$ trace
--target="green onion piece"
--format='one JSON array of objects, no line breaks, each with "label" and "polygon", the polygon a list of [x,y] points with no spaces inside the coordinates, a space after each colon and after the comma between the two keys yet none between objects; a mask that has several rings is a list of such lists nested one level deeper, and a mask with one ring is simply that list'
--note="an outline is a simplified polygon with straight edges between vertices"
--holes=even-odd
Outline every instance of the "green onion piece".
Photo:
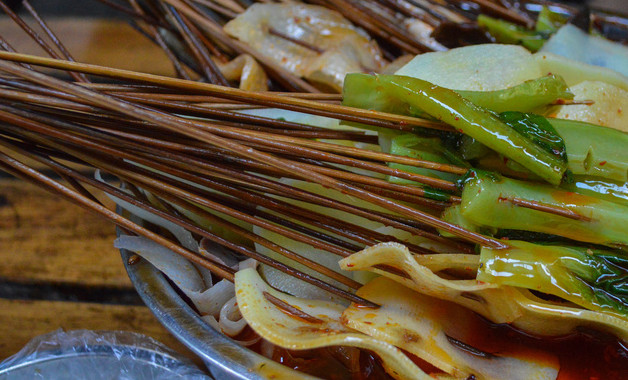
[{"label": "green onion piece", "polygon": [[510,248],[502,250],[482,247],[477,279],[486,282],[526,288],[554,295],[591,310],[604,311],[628,318],[628,259],[623,252],[609,251],[576,247],[548,246],[519,241],[508,241]]}]

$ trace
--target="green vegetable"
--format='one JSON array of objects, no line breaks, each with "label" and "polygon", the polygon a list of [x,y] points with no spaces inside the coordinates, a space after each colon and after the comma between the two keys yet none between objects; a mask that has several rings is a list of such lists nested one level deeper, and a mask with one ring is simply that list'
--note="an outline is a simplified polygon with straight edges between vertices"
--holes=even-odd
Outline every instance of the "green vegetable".
[{"label": "green vegetable", "polygon": [[545,246],[519,241],[509,241],[510,248],[500,250],[483,247],[481,251],[480,264],[477,279],[481,281],[526,288],[558,296],[588,309],[613,313],[628,318],[628,259],[623,252],[607,251],[577,247]]},{"label": "green vegetable", "polygon": [[575,176],[574,181],[570,184],[565,184],[563,187],[567,190],[577,192],[581,194],[587,195],[628,206],[628,182],[615,182],[594,177],[580,176]]},{"label": "green vegetable", "polygon": [[[566,191],[542,184],[509,179],[493,173],[472,170],[464,183],[461,206],[462,215],[471,222],[482,226],[538,232],[566,237],[573,240],[616,247],[623,247],[628,244],[628,207],[589,196]],[[516,205],[515,199],[534,202],[542,206],[551,206],[570,211],[581,218],[576,219]]]},{"label": "green vegetable", "polygon": [[583,122],[548,118],[548,120],[565,142],[568,159],[568,168],[575,175],[584,175],[604,178],[622,183],[628,181],[628,134],[614,129],[599,126]]},{"label": "green vegetable", "polygon": [[471,160],[479,158],[484,156],[491,152],[487,147],[471,137],[467,135],[463,135],[460,139],[458,145],[458,151],[462,158],[466,160]]},{"label": "green vegetable", "polygon": [[[373,76],[362,74],[347,74],[345,81],[343,105],[369,109],[395,109],[400,112],[405,109],[414,112],[421,110],[435,118],[443,121],[487,146],[522,165],[548,182],[556,185],[560,184],[567,167],[566,163],[538,146],[522,135],[508,126],[492,113],[472,103],[455,92],[416,78],[390,75]],[[369,103],[374,99],[390,103],[389,106]],[[369,96],[355,95],[368,90],[378,92]]]},{"label": "green vegetable", "polygon": [[[470,231],[483,233],[484,232],[495,232],[495,229],[491,229],[491,231],[484,231],[477,225],[473,223],[461,214],[461,209],[460,205],[455,205],[445,209],[442,214],[441,217],[442,220],[459,226],[464,228]],[[455,238],[456,236],[445,230],[439,230],[439,232],[442,236],[451,238]]]},{"label": "green vegetable", "polygon": [[[384,138],[390,139],[383,146],[389,147],[389,149],[382,149],[392,154],[422,159],[440,163],[466,165],[465,161],[455,160],[450,152],[442,146],[441,141],[436,137],[431,138],[423,137],[410,133],[388,135]],[[388,163],[389,167],[427,176],[452,181],[459,179],[456,175],[435,170],[407,165],[394,163]],[[389,180],[394,183],[417,184],[415,182],[395,177],[390,177]],[[380,135],[380,141],[384,139]]]},{"label": "green vegetable", "polygon": [[549,8],[544,6],[539,14],[534,31],[504,20],[492,18],[485,15],[480,15],[477,20],[479,26],[485,29],[500,43],[522,45],[533,52],[538,51],[545,43],[547,39],[569,20],[566,17],[558,13],[552,12]]},{"label": "green vegetable", "polygon": [[[380,83],[374,76],[362,74],[349,74],[345,76],[343,91],[343,105],[383,112],[431,119],[431,116],[427,114],[421,109],[416,107],[402,99],[400,99],[387,91],[384,84]],[[384,131],[390,131],[367,125],[359,124],[360,127]]]},{"label": "green vegetable", "polygon": [[518,85],[501,90],[489,91],[456,91],[476,105],[489,109],[496,112],[514,111],[525,112],[531,112],[539,108],[552,103],[560,99],[573,99],[575,95],[570,92],[566,82],[560,77],[552,75],[526,81]]},{"label": "green vegetable", "polygon": [[477,21],[478,25],[482,28],[486,29],[499,43],[512,44],[517,44],[522,45],[531,51],[534,52],[538,51],[544,44],[547,38],[546,34],[531,30],[504,20],[492,18],[485,15],[479,15]]},{"label": "green vegetable", "polygon": [[517,112],[509,112],[500,113],[499,118],[501,120],[545,150],[549,153],[566,162],[567,158],[565,143],[561,136],[557,132],[552,125],[547,119],[539,115]]},{"label": "green vegetable", "polygon": [[543,6],[541,11],[539,13],[535,27],[535,30],[540,33],[544,33],[548,35],[554,33],[562,26],[567,23],[568,19],[566,16],[556,12],[552,12],[547,6]]}]

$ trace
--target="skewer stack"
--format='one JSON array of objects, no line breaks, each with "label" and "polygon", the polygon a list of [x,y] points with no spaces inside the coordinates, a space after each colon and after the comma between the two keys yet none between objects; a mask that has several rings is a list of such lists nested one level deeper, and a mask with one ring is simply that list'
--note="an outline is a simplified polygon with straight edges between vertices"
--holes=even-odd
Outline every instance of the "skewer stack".
[{"label": "skewer stack", "polygon": [[[200,15],[199,1],[165,0],[164,15],[148,11],[133,0],[131,13],[147,22],[145,29],[168,53],[168,46],[159,36],[158,27],[175,28],[193,53],[199,74],[210,83],[191,81],[176,54],[169,54],[182,80],[77,63],[27,2],[25,6],[53,42],[51,46],[6,7],[2,8],[54,58],[44,58],[18,54],[3,40],[0,55],[0,97],[4,100],[0,106],[0,144],[18,155],[0,153],[2,168],[106,217],[130,233],[147,237],[226,279],[233,280],[234,270],[188,249],[101,206],[96,190],[110,194],[243,256],[247,256],[361,305],[376,305],[323,280],[332,279],[353,290],[359,287],[358,283],[229,221],[231,217],[343,257],[372,244],[399,239],[299,207],[285,200],[298,201],[348,212],[431,240],[461,252],[471,252],[474,244],[495,248],[504,247],[505,242],[447,223],[436,216],[446,207],[461,202],[456,183],[391,168],[386,163],[411,165],[458,175],[466,174],[467,168],[346,146],[335,141],[375,143],[374,136],[354,130],[332,130],[240,113],[236,110],[257,107],[272,107],[409,132],[418,127],[449,131],[453,128],[440,122],[340,106],[338,95],[320,94],[308,83],[260,57],[272,78],[285,89],[303,91],[299,93],[253,93],[231,87],[214,66],[212,55],[220,57],[219,45],[228,51],[258,53],[225,35],[218,23]],[[272,250],[320,274],[312,276],[209,231],[178,212],[182,207],[234,233]],[[376,212],[306,191],[282,182],[279,178],[291,178],[322,185],[389,211]],[[407,53],[419,48],[393,30],[380,27],[380,18],[352,2],[336,1],[332,4],[347,15],[366,11],[370,25]],[[84,164],[119,178],[124,190],[82,175],[64,164],[67,160]],[[19,154],[37,160],[59,173],[66,183],[57,182],[19,161]],[[445,199],[434,200],[423,187],[390,183],[378,177],[383,174],[416,182],[446,194]],[[569,210],[512,199],[518,206],[571,217]],[[227,1],[202,3],[227,17],[240,11],[233,3]],[[33,67],[45,67],[69,73],[73,80],[68,82],[37,71]],[[438,252],[410,244],[411,253],[422,254]],[[436,230],[446,230],[458,239],[441,237]],[[93,83],[94,78],[113,80],[115,84]],[[358,174],[349,168],[359,168],[368,174]],[[402,2],[384,2],[399,8]]]}]

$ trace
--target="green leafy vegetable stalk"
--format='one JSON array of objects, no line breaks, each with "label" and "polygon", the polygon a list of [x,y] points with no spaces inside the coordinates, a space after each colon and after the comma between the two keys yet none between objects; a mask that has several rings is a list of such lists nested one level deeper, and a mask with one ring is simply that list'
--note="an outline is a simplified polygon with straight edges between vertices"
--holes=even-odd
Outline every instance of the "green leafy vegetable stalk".
[{"label": "green leafy vegetable stalk", "polygon": [[591,310],[608,312],[628,318],[628,259],[623,252],[609,251],[576,247],[548,246],[519,241],[509,241],[510,249],[501,249],[482,248],[477,279],[481,281],[530,289],[554,295]]},{"label": "green leafy vegetable stalk", "polygon": [[[427,160],[434,162],[449,164],[455,164],[461,166],[469,166],[466,162],[458,158],[444,147],[439,139],[435,137],[422,137],[412,133],[408,133],[398,134],[394,132],[390,133],[380,133],[380,144],[385,152],[397,155]],[[388,163],[389,167],[406,171],[431,177],[454,181],[458,179],[456,175],[435,170],[396,163]],[[390,177],[389,181],[395,183],[413,184],[420,185],[416,182],[395,177]]]},{"label": "green leafy vegetable stalk", "polygon": [[484,15],[480,15],[477,20],[478,24],[481,28],[485,29],[500,43],[522,45],[533,52],[538,51],[545,43],[547,39],[568,21],[566,17],[560,14],[553,12],[548,7],[543,7],[539,15],[534,29],[529,29],[504,20],[494,18]]},{"label": "green leafy vegetable stalk", "polygon": [[513,111],[526,112],[530,112],[555,102],[561,99],[566,100],[570,100],[574,98],[574,94],[570,92],[568,87],[563,78],[553,75],[549,75],[535,79],[526,81],[520,84],[502,90],[486,91],[468,91],[456,90],[460,95],[477,105],[491,110],[497,112]]},{"label": "green leafy vegetable stalk", "polygon": [[345,79],[343,104],[354,107],[406,114],[416,114],[420,111],[448,124],[508,158],[518,163],[550,183],[556,185],[560,184],[567,168],[566,162],[537,145],[531,140],[506,124],[494,113],[474,104],[454,91],[411,77],[388,75],[373,76],[362,74],[349,74]]},{"label": "green leafy vegetable stalk", "polygon": [[[461,206],[461,215],[472,223],[480,226],[545,233],[560,236],[577,241],[605,245],[617,248],[625,248],[628,244],[628,207],[593,197],[558,189],[547,185],[506,178],[494,173],[472,170],[463,186]],[[571,217],[543,211],[543,207],[563,210],[570,213]],[[542,209],[535,209],[521,206],[517,201],[532,203]]]},{"label": "green leafy vegetable stalk", "polygon": [[614,129],[577,121],[548,118],[547,120],[564,141],[566,147],[568,163],[568,169],[576,176],[581,176],[599,177],[608,180],[623,183],[628,181],[628,134]]}]

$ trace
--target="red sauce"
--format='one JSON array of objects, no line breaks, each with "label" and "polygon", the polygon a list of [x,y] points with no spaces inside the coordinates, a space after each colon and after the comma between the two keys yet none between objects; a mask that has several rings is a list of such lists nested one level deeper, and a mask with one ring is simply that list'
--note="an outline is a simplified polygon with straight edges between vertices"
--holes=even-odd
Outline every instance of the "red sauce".
[{"label": "red sauce", "polygon": [[493,324],[478,316],[475,321],[471,321],[473,327],[466,330],[473,332],[465,336],[454,337],[476,348],[495,355],[504,355],[513,354],[517,356],[532,357],[543,360],[558,360],[560,367],[558,380],[623,380],[628,379],[628,346],[611,335],[595,331],[583,331],[560,337],[541,337],[528,334],[506,324]]},{"label": "red sauce", "polygon": [[306,350],[295,351],[276,347],[273,356],[273,360],[292,368],[310,375],[331,380],[383,380],[394,379],[386,373],[378,357],[368,351],[347,347],[334,347]]}]

